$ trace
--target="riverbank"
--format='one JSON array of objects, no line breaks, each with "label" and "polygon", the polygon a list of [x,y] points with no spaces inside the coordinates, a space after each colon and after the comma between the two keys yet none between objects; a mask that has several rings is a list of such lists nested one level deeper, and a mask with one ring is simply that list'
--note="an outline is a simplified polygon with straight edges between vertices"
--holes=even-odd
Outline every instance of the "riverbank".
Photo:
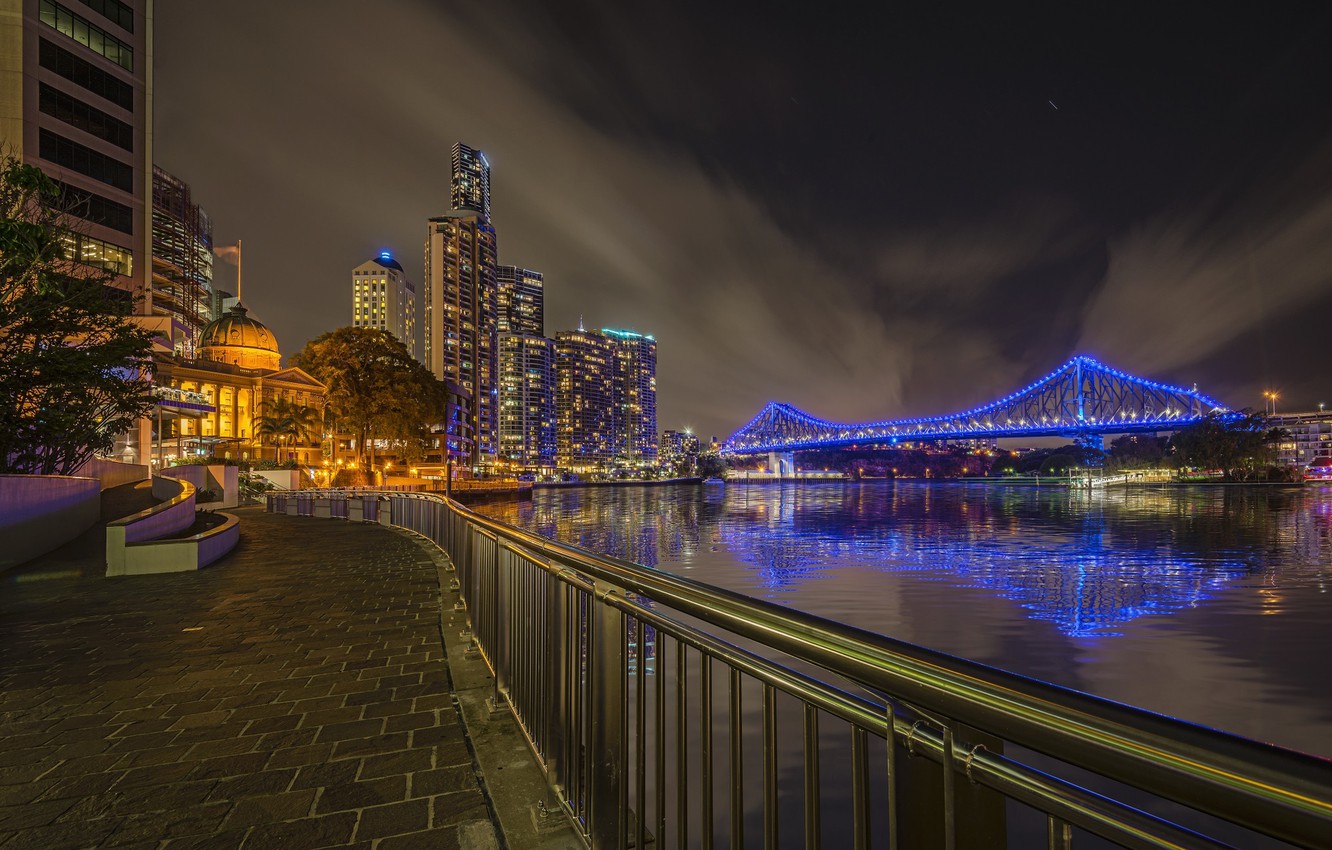
[{"label": "riverbank", "polygon": [[540,482],[533,484],[533,489],[565,489],[615,487],[643,487],[700,484],[704,481],[701,477],[686,477],[666,479],[631,479],[596,481]]}]

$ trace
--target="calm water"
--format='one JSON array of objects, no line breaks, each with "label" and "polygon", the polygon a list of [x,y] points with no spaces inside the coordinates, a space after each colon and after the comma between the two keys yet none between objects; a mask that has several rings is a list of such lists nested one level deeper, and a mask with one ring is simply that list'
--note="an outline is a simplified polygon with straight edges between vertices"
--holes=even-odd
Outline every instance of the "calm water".
[{"label": "calm water", "polygon": [[1119,490],[1090,494],[1062,490],[935,483],[868,482],[769,486],[600,488],[538,491],[530,503],[485,506],[486,512],[538,533],[967,658],[1284,746],[1332,757],[1332,676],[1328,676],[1332,629],[1332,488],[1174,488]]}]

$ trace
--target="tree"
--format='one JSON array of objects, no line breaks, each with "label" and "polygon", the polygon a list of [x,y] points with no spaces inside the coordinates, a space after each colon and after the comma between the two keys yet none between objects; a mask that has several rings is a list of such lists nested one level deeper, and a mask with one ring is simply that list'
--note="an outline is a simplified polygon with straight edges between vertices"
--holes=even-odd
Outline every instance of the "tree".
[{"label": "tree", "polygon": [[326,400],[332,416],[356,435],[356,462],[364,466],[367,446],[379,439],[393,441],[403,445],[403,456],[414,456],[410,442],[424,439],[426,425],[445,420],[447,399],[445,385],[413,358],[403,343],[390,333],[377,329],[344,327],[324,334],[309,342],[293,359],[293,363],[328,386]]},{"label": "tree", "polygon": [[727,462],[718,453],[708,452],[698,456],[697,474],[705,478],[724,477],[728,468]]},{"label": "tree", "polygon": [[116,438],[151,410],[150,383],[152,334],[129,319],[134,302],[112,287],[114,272],[75,262],[82,236],[65,210],[71,206],[59,187],[39,170],[5,154],[0,157],[0,364],[0,472],[24,474],[73,474],[97,452],[110,452]]},{"label": "tree", "polygon": [[271,441],[274,445],[275,461],[279,461],[277,443],[284,438],[290,438],[293,443],[309,441],[320,432],[320,416],[316,409],[301,405],[280,396],[260,402],[258,408],[260,415],[256,417],[253,423],[254,435],[262,442]]},{"label": "tree", "polygon": [[1275,462],[1275,444],[1283,433],[1278,429],[1268,429],[1265,416],[1248,410],[1230,414],[1210,414],[1202,420],[1175,433],[1171,439],[1171,446],[1182,464],[1208,470],[1220,470],[1227,481],[1246,480],[1260,470],[1264,471]]},{"label": "tree", "polygon": [[1108,465],[1115,469],[1135,469],[1160,466],[1163,462],[1169,443],[1168,439],[1149,435],[1123,435],[1112,441],[1108,457]]}]

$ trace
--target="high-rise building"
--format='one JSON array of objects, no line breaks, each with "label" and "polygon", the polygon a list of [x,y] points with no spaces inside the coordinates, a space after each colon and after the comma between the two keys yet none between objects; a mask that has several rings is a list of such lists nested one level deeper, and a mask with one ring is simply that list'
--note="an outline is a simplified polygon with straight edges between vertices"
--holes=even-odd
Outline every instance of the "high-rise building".
[{"label": "high-rise building", "polygon": [[364,327],[388,331],[402,341],[413,358],[417,357],[416,338],[416,290],[401,266],[387,250],[353,269],[353,294],[352,311],[354,327]]},{"label": "high-rise building", "polygon": [[605,468],[614,458],[613,415],[614,381],[616,351],[611,339],[596,331],[563,331],[556,335],[557,372],[556,379],[557,435],[556,449],[558,466],[576,471]]},{"label": "high-rise building", "polygon": [[[68,255],[86,265],[115,271],[115,287],[134,296],[145,296],[150,286],[152,243],[152,133],[151,0],[62,0],[0,0],[0,145],[25,163],[37,166],[61,185],[69,212],[82,220],[81,232],[68,235]],[[153,299],[143,298],[136,312],[151,315]]]},{"label": "high-rise building", "polygon": [[205,325],[220,313],[212,310],[213,244],[212,223],[205,211],[193,201],[189,185],[157,166],[153,166],[152,217],[152,310],[154,315],[169,316],[182,326],[185,335],[176,346],[177,353],[193,358],[199,335]]},{"label": "high-rise building", "polygon": [[582,329],[557,333],[556,351],[557,463],[572,470],[617,467],[641,467],[655,464],[658,453],[655,387],[656,343],[653,337],[629,331],[608,329],[589,331]]},{"label": "high-rise building", "polygon": [[490,196],[490,165],[483,153],[458,141],[452,148],[451,198],[453,210],[469,210],[480,215],[484,220],[489,221],[491,217]]},{"label": "high-rise building", "polygon": [[544,336],[544,284],[542,274],[533,270],[500,264],[497,268],[498,293],[497,298],[498,320],[498,334],[508,333]]},{"label": "high-rise building", "polygon": [[[133,309],[160,339],[179,341],[169,318],[151,318],[152,193],[152,0],[62,0],[0,0],[0,149],[27,164],[38,167],[58,183],[66,211],[81,222],[65,237],[65,256],[84,265],[115,273],[111,285],[116,295],[138,300]],[[152,442],[151,422],[146,418],[116,441],[118,459],[147,463]]]},{"label": "high-rise building", "polygon": [[659,448],[659,459],[664,466],[672,467],[676,472],[681,472],[696,460],[701,448],[700,438],[688,430],[683,431],[667,430],[662,433]]},{"label": "high-rise building", "polygon": [[498,449],[500,460],[526,469],[554,467],[556,453],[556,424],[555,391],[556,353],[554,341],[538,335],[522,334],[500,334],[499,339]]},{"label": "high-rise building", "polygon": [[492,465],[496,452],[495,411],[497,392],[497,241],[494,227],[474,211],[458,210],[429,219],[425,255],[425,364],[438,379],[456,381],[471,395],[472,466],[480,468]]},{"label": "high-rise building", "polygon": [[658,454],[658,440],[656,406],[656,361],[657,347],[654,337],[626,330],[602,329],[601,333],[613,342],[615,350],[615,362],[613,388],[613,435],[614,455],[617,462],[631,468],[654,464]]}]

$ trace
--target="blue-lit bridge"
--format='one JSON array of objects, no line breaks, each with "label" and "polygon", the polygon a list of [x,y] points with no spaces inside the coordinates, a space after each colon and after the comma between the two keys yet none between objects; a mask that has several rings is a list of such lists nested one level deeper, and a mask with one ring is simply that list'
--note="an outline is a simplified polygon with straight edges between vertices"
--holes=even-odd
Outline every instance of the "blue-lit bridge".
[{"label": "blue-lit bridge", "polygon": [[845,425],[818,419],[788,404],[769,402],[755,418],[728,438],[720,449],[724,455],[740,455],[852,446],[885,447],[905,442],[1054,436],[1085,440],[1111,434],[1151,432],[1178,429],[1212,414],[1229,412],[1218,402],[1194,389],[1170,386],[1115,370],[1089,357],[1077,355],[1044,377],[994,402],[960,413],[942,416]]}]

